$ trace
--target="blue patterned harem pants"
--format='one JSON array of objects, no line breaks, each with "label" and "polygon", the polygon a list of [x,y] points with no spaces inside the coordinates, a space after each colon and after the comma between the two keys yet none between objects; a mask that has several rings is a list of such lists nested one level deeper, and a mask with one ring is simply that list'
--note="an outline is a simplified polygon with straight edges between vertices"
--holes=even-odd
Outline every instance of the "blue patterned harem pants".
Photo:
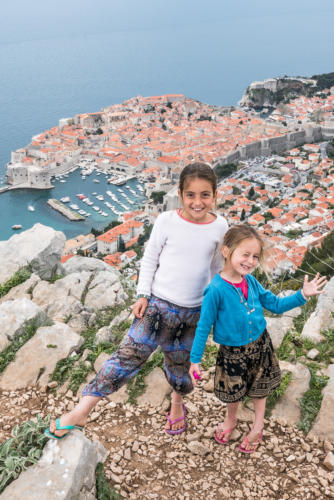
[{"label": "blue patterned harem pants", "polygon": [[82,395],[106,396],[116,391],[138,373],[144,363],[159,345],[164,355],[164,372],[169,383],[175,391],[181,394],[186,394],[192,391],[193,385],[188,371],[190,366],[190,353],[198,320],[200,316],[200,307],[192,308],[181,307],[153,296],[149,300],[148,305],[143,318],[139,319],[135,318],[127,335],[117,350],[104,364],[93,380],[83,388]]}]

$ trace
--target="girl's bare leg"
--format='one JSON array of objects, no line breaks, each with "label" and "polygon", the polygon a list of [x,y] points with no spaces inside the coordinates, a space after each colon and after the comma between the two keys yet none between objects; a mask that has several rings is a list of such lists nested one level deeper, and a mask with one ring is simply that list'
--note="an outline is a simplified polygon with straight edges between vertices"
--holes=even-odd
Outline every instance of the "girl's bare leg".
[{"label": "girl's bare leg", "polygon": [[[60,419],[60,426],[71,425],[85,426],[87,418],[90,412],[102,398],[97,396],[83,396],[80,401],[72,411],[64,415]],[[50,431],[57,436],[61,436],[69,431],[67,430],[56,430],[56,421],[52,420],[50,423]]]},{"label": "girl's bare leg", "polygon": [[227,405],[227,409],[226,416],[223,423],[219,425],[216,434],[218,438],[218,439],[222,439],[224,437],[225,440],[230,438],[229,437],[230,433],[225,433],[224,436],[222,434],[225,430],[234,428],[237,422],[237,412],[239,404],[239,402],[234,402],[236,403],[228,403]]},{"label": "girl's bare leg", "polygon": [[[183,400],[182,395],[174,391],[173,390],[172,397],[172,401],[170,413],[170,419],[172,420],[183,417],[184,415],[183,404],[182,406]],[[184,421],[182,420],[172,425],[172,430],[176,430],[180,429],[185,426],[184,425]],[[170,425],[168,421],[167,421],[165,429],[170,429]]]},{"label": "girl's bare leg", "polygon": [[255,415],[254,421],[251,430],[247,436],[249,442],[249,446],[246,446],[245,442],[242,443],[243,447],[246,449],[252,448],[252,443],[256,443],[259,439],[264,425],[264,419],[266,404],[266,398],[254,398],[253,400]]}]

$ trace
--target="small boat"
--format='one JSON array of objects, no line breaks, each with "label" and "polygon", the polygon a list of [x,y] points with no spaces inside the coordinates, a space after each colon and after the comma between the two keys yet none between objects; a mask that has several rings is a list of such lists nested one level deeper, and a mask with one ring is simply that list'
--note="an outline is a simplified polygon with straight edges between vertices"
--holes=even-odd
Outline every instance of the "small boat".
[{"label": "small boat", "polygon": [[20,224],[16,224],[12,226],[12,229],[17,230],[18,229],[22,229],[22,225]]},{"label": "small boat", "polygon": [[35,212],[35,208],[31,205],[29,205],[28,208],[28,210],[33,212],[34,210]]},{"label": "small boat", "polygon": [[93,182],[98,183],[99,183],[101,182],[97,179],[93,179]]},{"label": "small boat", "polygon": [[59,181],[62,183],[66,183],[66,180],[62,179]]},{"label": "small boat", "polygon": [[70,197],[66,196],[68,197],[62,197],[60,200],[61,202],[66,203],[70,201]]}]

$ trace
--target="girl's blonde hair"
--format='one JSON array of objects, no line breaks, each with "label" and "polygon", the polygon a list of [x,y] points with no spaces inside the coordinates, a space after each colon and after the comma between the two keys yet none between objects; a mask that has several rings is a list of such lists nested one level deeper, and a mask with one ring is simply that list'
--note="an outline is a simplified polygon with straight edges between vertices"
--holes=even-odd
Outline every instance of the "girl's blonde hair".
[{"label": "girl's blonde hair", "polygon": [[241,224],[232,227],[226,232],[223,240],[223,246],[227,247],[229,251],[228,254],[228,258],[230,258],[235,250],[243,241],[247,239],[254,238],[260,243],[260,249],[259,262],[262,268],[263,266],[263,259],[264,255],[265,245],[264,241],[257,231],[252,227],[246,224]]}]

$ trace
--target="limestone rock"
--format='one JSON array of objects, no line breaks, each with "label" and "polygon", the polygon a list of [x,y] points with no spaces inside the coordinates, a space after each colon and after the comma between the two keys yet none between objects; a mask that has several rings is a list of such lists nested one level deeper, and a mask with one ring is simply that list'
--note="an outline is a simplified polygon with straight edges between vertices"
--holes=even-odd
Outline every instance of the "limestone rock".
[{"label": "limestone rock", "polygon": [[293,325],[293,318],[288,316],[283,316],[281,317],[266,317],[267,327],[269,333],[273,343],[274,349],[278,349],[280,346],[286,333],[290,330]]},{"label": "limestone rock", "polygon": [[107,264],[101,260],[96,258],[79,256],[74,256],[63,264],[64,271],[66,275],[83,272],[83,271],[91,273],[96,273],[101,271],[105,271],[110,272],[119,276],[118,271],[112,268]]},{"label": "limestone rock", "polygon": [[4,283],[17,271],[21,268],[29,265],[35,273],[43,279],[50,279],[55,275],[59,266],[62,253],[66,240],[64,234],[51,228],[38,223],[28,230],[13,236],[7,241],[0,241],[0,259],[1,263],[0,274],[0,283]]},{"label": "limestone rock", "polygon": [[307,320],[302,331],[302,337],[308,338],[313,342],[317,343],[323,340],[323,336],[321,335],[321,331],[334,327],[334,319],[332,313],[334,309],[334,277],[332,277],[325,287],[323,293],[319,296],[316,308]]},{"label": "limestone rock", "polygon": [[196,455],[204,456],[209,453],[210,453],[210,449],[199,441],[190,441],[187,445],[188,450],[192,453]]},{"label": "limestone rock", "polygon": [[170,393],[172,389],[167,380],[162,369],[158,367],[156,367],[145,377],[144,381],[147,387],[145,391],[142,395],[137,398],[137,403],[140,405],[148,405],[157,406],[161,405],[165,397]]},{"label": "limestone rock", "polygon": [[329,377],[330,377],[326,386],[322,391],[323,397],[321,407],[319,412],[316,418],[313,426],[311,430],[311,433],[323,438],[334,442],[334,427],[333,423],[334,407],[334,364],[330,364],[328,368],[328,373]]},{"label": "limestone rock", "polygon": [[79,314],[72,314],[72,313],[67,317],[71,318],[67,321],[66,321],[68,326],[72,328],[78,333],[80,333],[86,330],[87,330],[87,323],[85,317],[81,314],[85,311],[83,311]]},{"label": "limestone rock", "polygon": [[39,307],[30,300],[26,298],[23,298],[4,302],[0,305],[0,351],[8,345],[10,341],[25,332],[26,325],[32,322],[38,326],[45,325],[50,320],[40,307]]},{"label": "limestone rock", "polygon": [[103,343],[107,342],[111,342],[113,337],[113,334],[110,327],[108,326],[103,326],[105,327],[101,327],[97,332],[95,336],[95,344]]},{"label": "limestone rock", "polygon": [[0,304],[6,301],[13,300],[21,298],[25,298],[30,299],[31,295],[30,291],[33,289],[40,280],[39,276],[34,273],[33,272],[29,279],[17,286],[12,288],[5,296],[0,299]]},{"label": "limestone rock", "polygon": [[118,403],[123,404],[127,402],[129,397],[126,384],[125,384],[117,391],[107,396],[108,401],[115,403]]},{"label": "limestone rock", "polygon": [[324,462],[324,464],[327,468],[328,469],[332,471],[334,470],[334,454],[331,452],[329,452],[326,456]]},{"label": "limestone rock", "polygon": [[207,392],[213,393],[214,391],[214,379],[211,377],[208,382],[207,382],[203,385],[203,389]]},{"label": "limestone rock", "polygon": [[311,349],[311,350],[307,352],[307,357],[312,360],[316,359],[319,354],[319,351],[315,348]]},{"label": "limestone rock", "polygon": [[81,302],[81,297],[89,283],[90,273],[86,272],[82,273],[75,273],[58,280],[53,284],[43,281],[37,284],[33,291],[33,301],[43,309],[53,319],[57,321],[64,321],[76,314],[78,314],[85,308]]},{"label": "limestone rock", "polygon": [[110,355],[106,353],[102,352],[97,358],[95,361],[94,365],[94,369],[96,372],[97,373],[101,368],[104,363],[109,359]]},{"label": "limestone rock", "polygon": [[123,311],[117,316],[113,319],[109,325],[109,328],[113,328],[115,326],[119,326],[120,324],[121,323],[126,320],[131,316],[131,313],[126,309]]},{"label": "limestone rock", "polygon": [[117,272],[103,271],[97,273],[89,285],[89,288],[84,302],[86,307],[96,310],[114,306],[116,304],[123,304],[127,297],[119,280],[119,276]]},{"label": "limestone rock", "polygon": [[294,364],[280,360],[280,367],[282,371],[287,371],[291,372],[292,376],[290,383],[282,397],[280,398],[272,412],[272,415],[278,417],[284,417],[289,424],[295,424],[300,420],[301,414],[299,400],[309,387],[310,375],[309,370],[303,365],[299,363]]},{"label": "limestone rock", "polygon": [[99,442],[91,443],[80,431],[74,430],[63,440],[57,441],[49,440],[44,449],[43,454],[38,463],[25,470],[15,481],[10,484],[0,496],[1,499],[22,500],[32,500],[41,499],[56,500],[60,498],[64,500],[92,500],[96,499],[95,476],[95,470],[98,462],[103,462],[106,458],[106,450]]},{"label": "limestone rock", "polygon": [[25,344],[19,350],[16,354],[15,360],[7,366],[0,378],[0,388],[3,390],[14,390],[34,385],[38,382],[42,386],[46,385],[49,380],[49,376],[54,370],[57,362],[61,359],[65,358],[73,351],[81,346],[85,340],[81,337],[65,324],[61,323],[57,323],[52,326],[44,327],[40,327],[32,338]]}]

